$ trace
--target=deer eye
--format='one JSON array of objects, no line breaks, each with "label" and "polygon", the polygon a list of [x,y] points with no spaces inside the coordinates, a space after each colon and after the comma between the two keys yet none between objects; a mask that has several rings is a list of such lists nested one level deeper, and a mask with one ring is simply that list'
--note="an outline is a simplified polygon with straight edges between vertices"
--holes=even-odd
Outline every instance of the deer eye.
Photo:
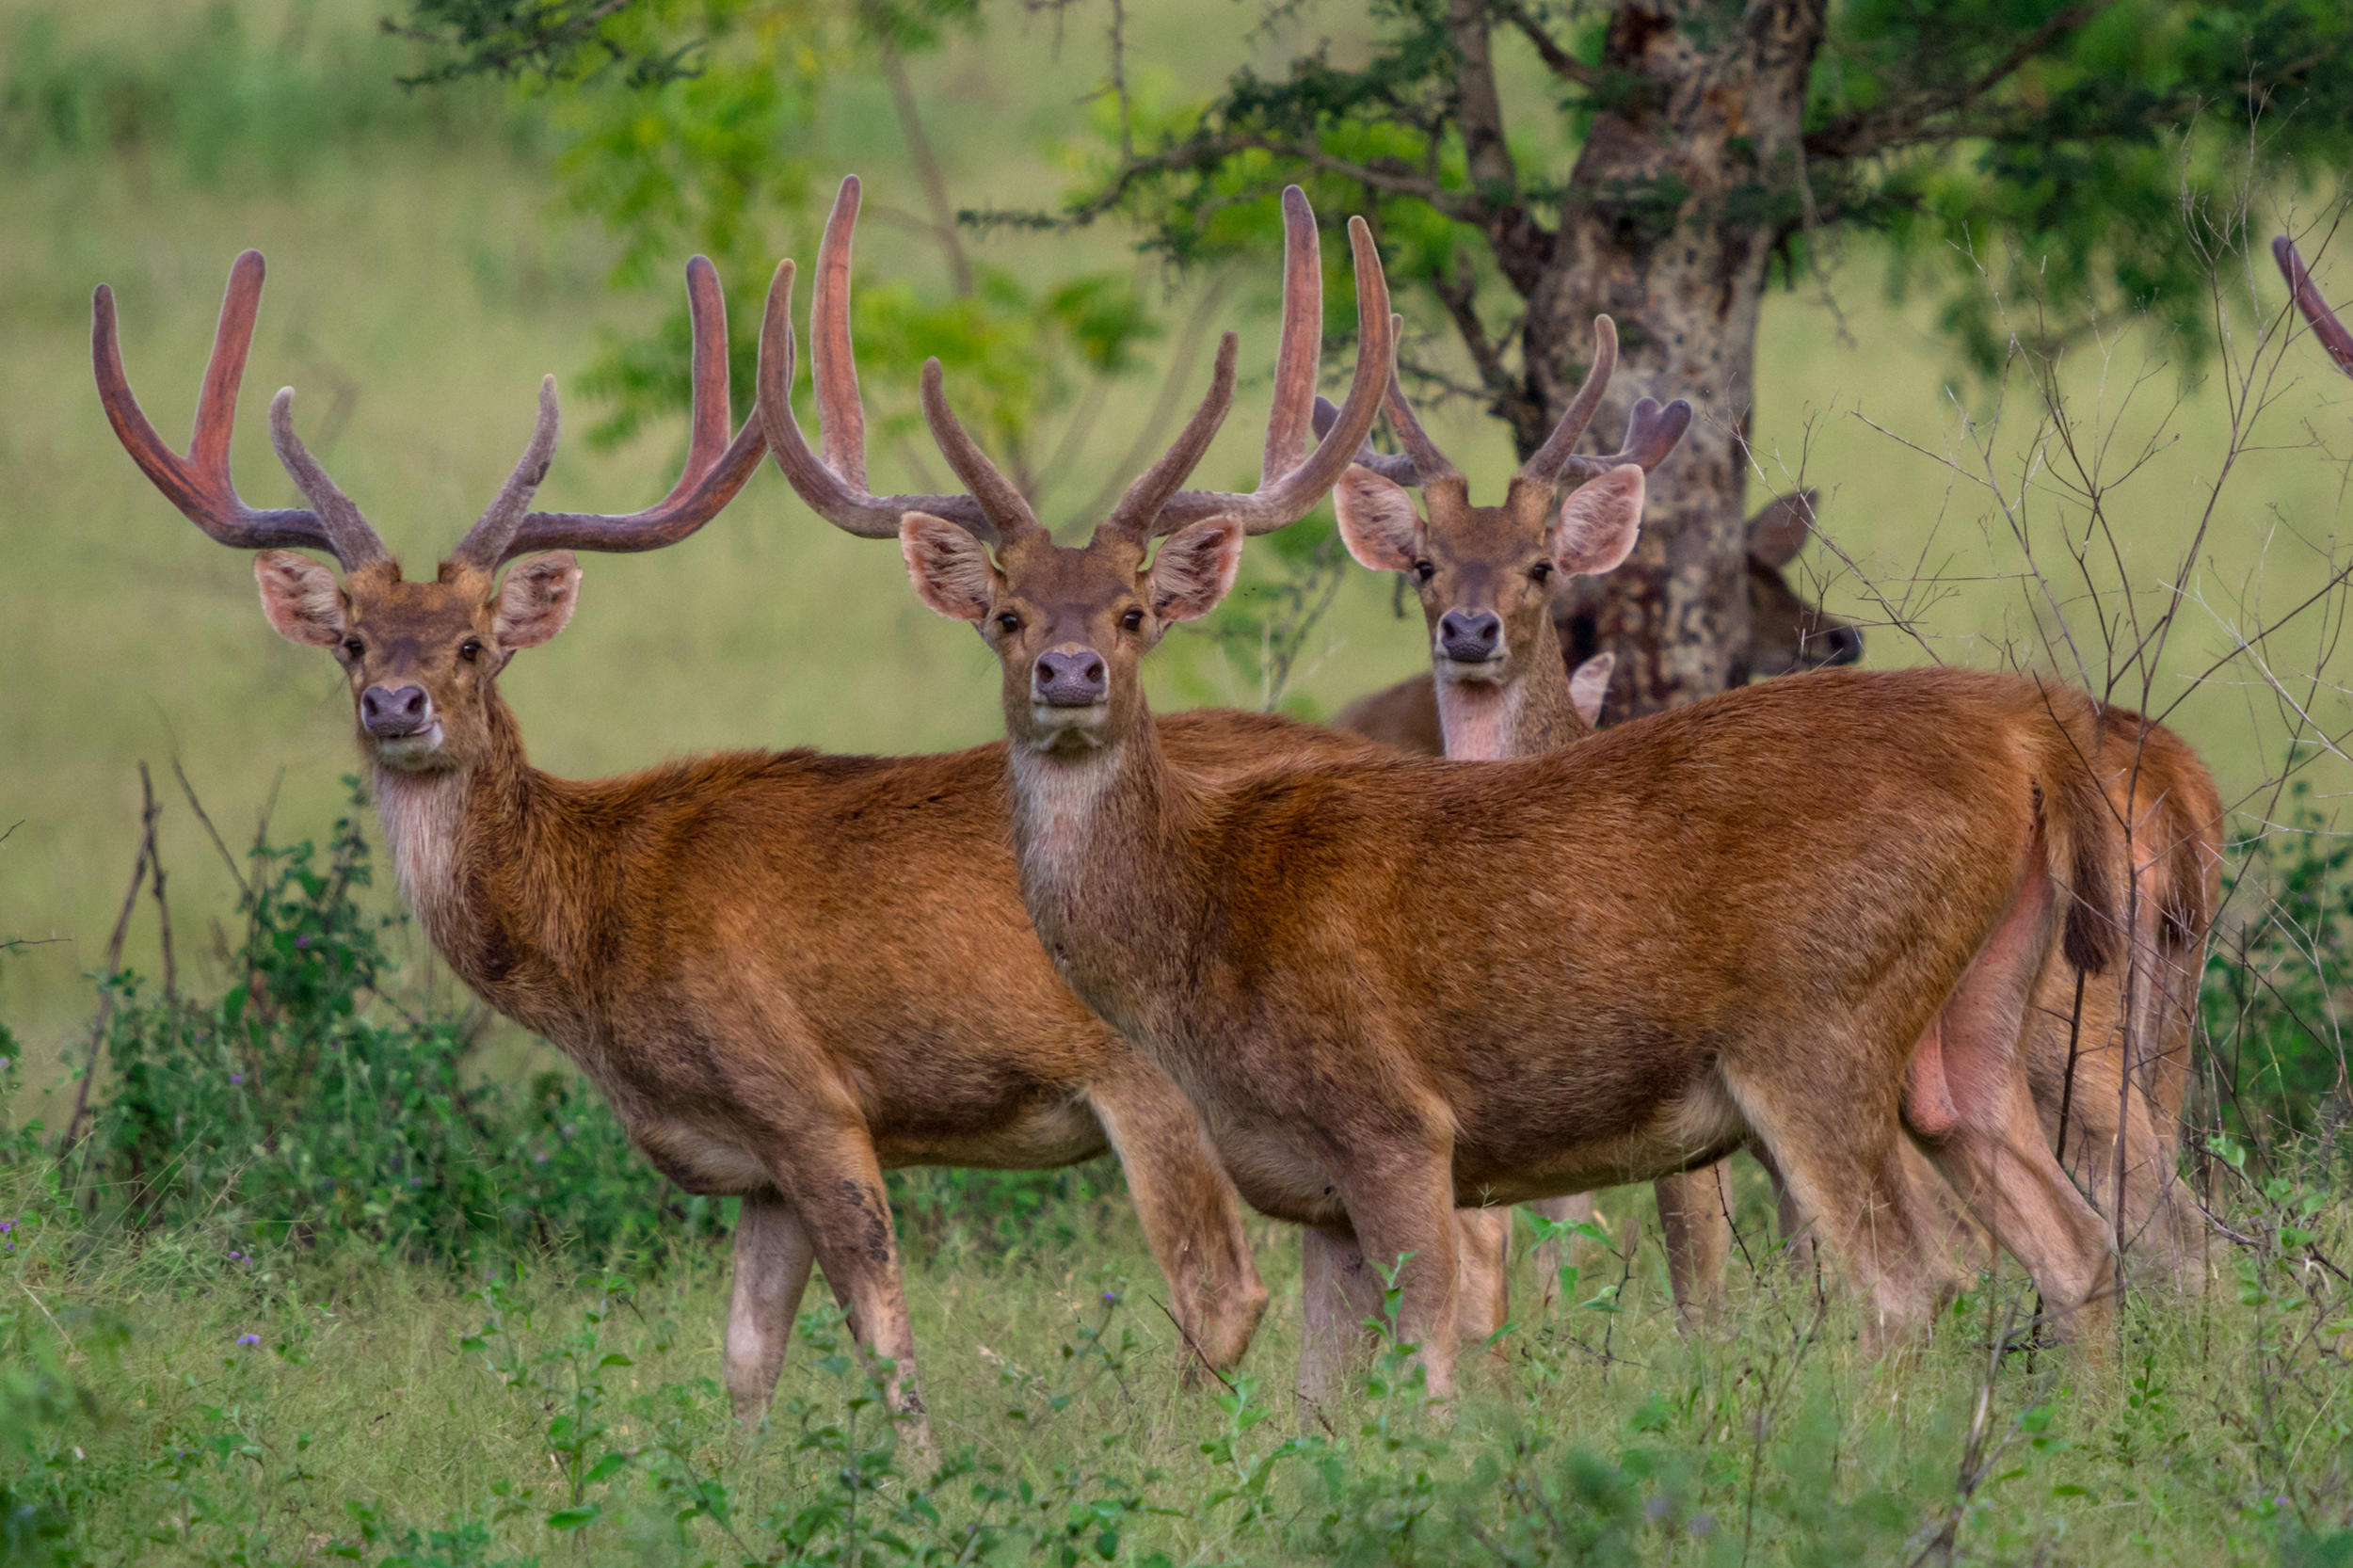
[{"label": "deer eye", "polygon": [[1022,623],[1018,616],[1012,613],[1004,613],[997,616],[997,623],[1003,633],[1009,636],[1021,631]]},{"label": "deer eye", "polygon": [[1428,560],[1417,560],[1414,566],[1414,569],[1419,581],[1427,583],[1434,576],[1435,569],[1434,564]]},{"label": "deer eye", "polygon": [[475,662],[483,649],[483,646],[479,639],[470,637],[461,644],[458,651],[461,659],[470,663]]},{"label": "deer eye", "polygon": [[1120,624],[1125,631],[1135,632],[1141,628],[1144,618],[1144,612],[1139,608],[1132,608],[1123,615]]},{"label": "deer eye", "polygon": [[1550,561],[1539,561],[1530,569],[1530,578],[1535,584],[1542,584],[1548,581],[1555,568]]},{"label": "deer eye", "polygon": [[360,639],[352,638],[344,642],[344,648],[348,656],[356,660],[363,656],[365,651],[365,646]]}]

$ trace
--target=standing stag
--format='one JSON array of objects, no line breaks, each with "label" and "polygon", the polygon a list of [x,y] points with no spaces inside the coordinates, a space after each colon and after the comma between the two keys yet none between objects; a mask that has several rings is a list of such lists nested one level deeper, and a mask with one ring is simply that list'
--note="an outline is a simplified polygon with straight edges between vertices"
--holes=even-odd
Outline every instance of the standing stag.
[{"label": "standing stag", "polygon": [[[844,179],[822,239],[811,303],[812,381],[822,421],[820,447],[812,452],[790,408],[796,360],[790,306],[797,269],[790,260],[780,265],[772,285],[762,329],[759,402],[779,466],[812,510],[856,536],[897,540],[900,519],[919,499],[938,504],[968,528],[987,528],[986,517],[966,498],[875,497],[864,488],[864,417],[851,338],[850,303],[854,237],[862,192],[858,179]],[[1321,285],[1319,241],[1312,212],[1303,199],[1285,201],[1286,242],[1285,311],[1277,374],[1278,385],[1312,389],[1321,347]],[[1507,1316],[1509,1228],[1501,1209],[1464,1209],[1463,1295],[1472,1305],[1463,1316],[1463,1337],[1484,1342]],[[1349,744],[1301,726],[1271,730],[1263,717],[1210,711],[1186,716],[1190,725],[1229,724],[1234,745],[1268,745],[1270,761],[1311,744],[1321,756],[1374,756],[1375,748]],[[1352,1328],[1330,1318],[1313,1275],[1320,1255],[1310,1250],[1308,1366],[1333,1366]],[[1323,434],[1341,419],[1341,411],[1316,398],[1316,419]],[[1579,699],[1598,703],[1599,689],[1588,687]],[[1608,661],[1596,660],[1605,682]]]},{"label": "standing stag", "polygon": [[[2086,757],[2100,742],[2088,701],[2036,680],[1957,671],[1834,672],[1705,700],[1533,761],[1311,760],[1220,782],[1187,772],[1163,746],[1141,692],[1140,659],[1172,624],[1207,615],[1231,588],[1243,539],[1307,510],[1298,486],[1310,389],[1278,375],[1261,492],[1250,497],[1178,489],[1231,405],[1236,343],[1227,335],[1202,408],[1080,548],[1059,547],[952,416],[934,360],[921,379],[925,419],[970,503],[948,517],[910,509],[899,528],[916,593],[938,613],[974,624],[1001,659],[1015,846],[1025,903],[1049,954],[1081,998],[1173,1074],[1196,1104],[1244,1196],[1266,1212],[1349,1234],[1373,1258],[1404,1258],[1402,1323],[1441,1398],[1454,1386],[1457,1205],[1557,1196],[1690,1169],[1761,1141],[1870,1303],[1874,1339],[1924,1331],[1935,1306],[1919,1211],[1894,1148],[1913,1136],[2030,1272],[2063,1327],[2098,1326],[2108,1314],[2114,1279],[2101,1219],[2065,1179],[2038,1127],[2020,1053],[2033,992],[2063,930],[2068,963],[2096,972],[2112,959],[2111,823]],[[1394,328],[1369,234],[1356,220],[1361,358],[1336,440],[1391,373]],[[1843,896],[1837,928],[1788,919],[1830,888]]]},{"label": "standing stag", "polygon": [[[2099,709],[2103,745],[2096,764],[2140,887],[2115,889],[2117,906],[2133,908],[2131,961],[2097,976],[2082,975],[2054,953],[2030,1014],[2026,1051],[2029,1084],[2053,1144],[2102,1209],[2120,1217],[2118,1245],[2144,1245],[2186,1281],[2196,1230],[2175,1187],[2179,1125],[2205,933],[2218,892],[2221,805],[2206,769],[2180,739],[2125,709]],[[1417,588],[1432,638],[1433,709],[1443,713],[1443,754],[1457,760],[1534,756],[1583,738],[1590,730],[1569,717],[1574,691],[1561,647],[1559,606],[1577,577],[1611,568],[1634,544],[1645,489],[1643,478],[1680,431],[1673,410],[1638,403],[1618,457],[1568,459],[1586,482],[1556,515],[1525,467],[1500,507],[1470,506],[1465,476],[1433,444],[1394,383],[1387,407],[1402,453],[1385,457],[1365,448],[1335,493],[1343,539],[1362,566],[1402,574]],[[1729,1256],[1729,1211],[1719,1171],[1660,1183],[1659,1205],[1678,1304],[1703,1313],[1720,1303]],[[1786,560],[1810,529],[1814,497],[1807,491],[1769,505],[1751,524]],[[1592,369],[1562,426],[1597,403],[1616,359],[1614,323],[1599,317]],[[1933,1204],[1939,1183],[1914,1150],[1905,1149],[1911,1177]],[[1784,1233],[1800,1237],[1802,1223],[1784,1188]],[[2121,1206],[2114,1176],[2121,1157]]]},{"label": "standing stag", "polygon": [[[756,419],[730,442],[725,314],[715,273],[700,257],[687,268],[695,335],[693,435],[684,474],[667,499],[623,518],[525,511],[555,447],[558,410],[549,377],[530,446],[494,502],[430,582],[408,582],[371,527],[295,436],[289,388],[271,404],[272,440],[311,509],[256,512],[237,498],[227,461],[234,407],[263,284],[263,257],[248,250],[234,264],[186,458],[168,450],[137,407],[122,373],[111,291],[96,291],[93,350],[100,394],[118,436],[156,486],[214,539],[254,551],[264,614],[292,641],[330,648],[347,672],[361,755],[402,888],[443,959],[492,1007],[557,1045],[595,1080],[654,1164],[690,1192],[743,1195],[724,1368],[739,1413],[754,1418],[769,1401],[812,1261],[821,1264],[862,1346],[894,1361],[888,1399],[928,1445],[883,1169],[921,1163],[1043,1170],[1116,1151],[1192,1354],[1219,1369],[1240,1360],[1265,1303],[1228,1183],[1178,1089],[1094,1017],[1053,974],[1021,905],[1006,822],[1003,744],[926,759],[834,758],[805,751],[728,753],[607,780],[570,782],[534,770],[495,680],[510,657],[554,636],[572,616],[581,573],[570,550],[640,551],[678,542],[719,512],[758,465],[764,443]],[[1187,767],[1215,777],[1299,747],[1357,757],[1366,743],[1252,714],[1171,718],[1160,743]],[[1368,410],[1320,481],[1327,486],[1371,421]],[[336,575],[288,547],[327,550],[344,568]],[[953,496],[897,499],[951,513],[966,501]]]}]

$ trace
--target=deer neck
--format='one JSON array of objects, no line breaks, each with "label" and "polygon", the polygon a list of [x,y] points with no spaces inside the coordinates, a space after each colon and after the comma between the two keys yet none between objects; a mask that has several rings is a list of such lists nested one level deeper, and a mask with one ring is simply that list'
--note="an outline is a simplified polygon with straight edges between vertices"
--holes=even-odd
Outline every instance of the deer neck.
[{"label": "deer neck", "polygon": [[1198,928],[1199,889],[1188,871],[1183,848],[1193,806],[1183,781],[1169,766],[1149,714],[1121,736],[1085,753],[1048,753],[1016,744],[1009,749],[1012,831],[1024,899],[1040,940],[1066,984],[1116,1028],[1149,1029],[1135,1012],[1145,998],[1176,992],[1165,971],[1182,968],[1182,934]]},{"label": "deer neck", "polygon": [[493,873],[532,852],[540,837],[532,830],[544,783],[527,762],[517,719],[494,691],[489,696],[489,746],[484,758],[470,768],[422,775],[376,764],[371,784],[378,818],[401,891],[440,954],[462,979],[495,1002],[494,989],[511,966],[523,920],[498,893],[507,879]]},{"label": "deer neck", "polygon": [[1551,620],[1541,618],[1526,673],[1509,681],[1486,683],[1457,681],[1437,675],[1434,686],[1447,759],[1457,760],[1493,760],[1541,756],[1581,739],[1588,729],[1574,709],[1565,663]]}]

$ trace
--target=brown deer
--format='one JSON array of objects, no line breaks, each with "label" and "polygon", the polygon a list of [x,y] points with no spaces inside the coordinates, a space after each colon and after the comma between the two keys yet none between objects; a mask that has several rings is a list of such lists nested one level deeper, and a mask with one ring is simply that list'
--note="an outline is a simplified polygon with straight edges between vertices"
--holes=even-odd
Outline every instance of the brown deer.
[{"label": "brown deer", "polygon": [[[2170,1190],[2202,943],[2219,869],[2219,804],[2206,769],[2178,738],[2120,708],[2102,711],[2104,784],[2144,880],[2143,896],[2115,895],[2136,909],[2132,963],[2084,983],[2079,1000],[2063,962],[2049,965],[2028,1034],[2029,1082],[2049,1133],[2102,1207],[2121,1218],[2118,1243],[2145,1242],[2183,1274],[2191,1230]],[[1465,760],[1537,755],[1582,737],[1588,728],[1561,717],[1577,705],[1557,645],[1560,602],[1633,547],[1642,494],[1631,480],[1595,504],[1572,500],[1558,518],[1541,507],[1472,507],[1463,475],[1433,442],[1396,385],[1387,406],[1402,452],[1387,457],[1365,449],[1335,494],[1344,540],[1361,565],[1401,574],[1418,589],[1432,638],[1433,707],[1448,711],[1442,754]],[[1678,1304],[1703,1314],[1721,1301],[1730,1236],[1721,1171],[1674,1179],[1700,1184],[1698,1192],[1661,1184],[1659,1202]],[[1785,562],[1810,531],[1815,497],[1803,491],[1769,505],[1751,521],[1751,544]],[[1594,405],[1615,361],[1614,325],[1600,317],[1591,376],[1568,413]],[[1641,432],[1664,416],[1647,402],[1637,406],[1622,456],[1653,468],[1666,447]],[[2139,984],[2137,1026],[2128,1033],[2119,1006],[2126,987]],[[1907,1150],[1912,1177],[1933,1200],[1937,1184],[1923,1160]],[[1601,476],[1619,459],[1579,459],[1581,475]],[[1784,1192],[1785,1234],[1801,1235],[1801,1221]],[[2120,1155],[2126,1174],[2121,1195],[2113,1179]]]},{"label": "brown deer", "polygon": [[[668,497],[645,512],[609,517],[526,511],[557,439],[553,379],[542,383],[538,423],[522,461],[431,582],[408,582],[372,528],[296,437],[289,388],[271,404],[272,440],[311,507],[258,512],[240,501],[229,473],[230,431],[264,275],[262,256],[248,250],[233,266],[187,457],[170,451],[137,407],[121,369],[111,291],[96,291],[93,353],[101,397],[119,438],[156,486],[209,536],[256,557],[264,614],[292,641],[330,649],[347,672],[360,747],[401,888],[442,957],[489,1005],[563,1048],[600,1088],[653,1163],[690,1192],[743,1196],[724,1359],[729,1393],[747,1419],[766,1409],[812,1262],[821,1264],[862,1346],[892,1360],[888,1399],[928,1446],[883,1169],[922,1163],[1044,1170],[1116,1151],[1192,1355],[1219,1369],[1240,1360],[1265,1303],[1232,1190],[1176,1086],[1102,1026],[1053,974],[1020,904],[1006,823],[1003,744],[926,759],[842,758],[802,751],[729,753],[584,783],[536,772],[495,681],[509,659],[568,623],[582,575],[571,550],[640,551],[678,542],[718,513],[757,466],[764,444],[757,418],[730,441],[725,311],[714,272],[700,257],[687,270],[695,329],[693,436],[683,475]],[[1253,714],[1173,717],[1161,743],[1188,767],[1215,777],[1302,745],[1342,757],[1369,754],[1366,743]],[[1376,395],[1322,477],[1327,485],[1371,421]],[[893,502],[955,513],[964,497],[918,496]],[[293,547],[328,551],[344,569],[336,575]]]},{"label": "brown deer", "polygon": [[[1810,536],[1817,497],[1810,488],[1777,498],[1747,520],[1747,582],[1752,628],[1749,672],[1753,680],[1855,664],[1863,657],[1864,634],[1860,628],[1799,595],[1785,574]],[[1334,727],[1419,755],[1443,756],[1445,747],[1433,675],[1424,672],[1347,704],[1332,721]],[[1594,620],[1599,584],[1594,576],[1553,580],[1550,609],[1556,635],[1573,680],[1580,672],[1606,684],[1609,666],[1596,666]]]},{"label": "brown deer", "polygon": [[[822,421],[820,448],[812,452],[790,408],[796,360],[790,305],[797,269],[790,260],[780,265],[772,285],[761,333],[760,405],[778,412],[770,418],[770,445],[783,472],[813,510],[858,536],[897,538],[897,520],[911,498],[877,498],[864,488],[864,422],[850,327],[852,263],[862,185],[853,175],[842,182],[821,242],[811,307],[812,380]],[[1285,204],[1287,271],[1282,360],[1289,378],[1305,375],[1310,387],[1320,348],[1321,312],[1320,249],[1312,212],[1302,199]],[[1502,1209],[1465,1209],[1462,1257],[1463,1338],[1476,1342],[1489,1339],[1508,1316],[1508,1228]],[[1310,1284],[1311,1319],[1304,1366],[1336,1368],[1349,1324],[1329,1320],[1323,1293]],[[1610,662],[1606,656],[1593,661],[1574,688],[1577,701],[1598,704]],[[1241,727],[1237,744],[1263,731],[1264,721],[1234,714]],[[1341,413],[1319,398],[1317,417],[1326,433]],[[958,511],[967,527],[986,525],[975,510]],[[1215,725],[1215,713],[1201,713],[1188,722]],[[1329,1386],[1316,1379],[1318,1400]]]},{"label": "brown deer", "polygon": [[[1553,756],[1526,761],[1309,760],[1218,781],[1172,759],[1142,697],[1140,660],[1172,624],[1207,615],[1231,587],[1244,536],[1304,513],[1309,386],[1278,374],[1262,488],[1250,497],[1179,489],[1231,404],[1236,344],[1227,336],[1201,409],[1081,547],[1059,547],[951,412],[936,360],[922,375],[924,416],[983,526],[911,508],[898,527],[917,595],[941,614],[975,624],[1001,660],[1013,837],[1026,907],[1058,969],[1085,1001],[1172,1074],[1196,1104],[1243,1196],[1266,1213],[1350,1234],[1370,1257],[1404,1259],[1402,1323],[1441,1398],[1454,1386],[1457,1207],[1570,1194],[1705,1165],[1753,1138],[1769,1149],[1872,1307],[1865,1332],[1882,1341],[1924,1330],[1935,1303],[1895,1143],[1913,1137],[2034,1277],[2063,1328],[2098,1326],[2113,1283],[2101,1218],[2066,1181],[2038,1127],[2019,1054],[2033,992],[2061,931],[2067,963],[2095,972],[2111,961],[2110,823],[2086,756],[2100,743],[2088,700],[2046,681],[1962,671],[1834,672],[1732,694],[1613,729]],[[1356,220],[1360,357],[1343,421],[1392,374],[1394,332],[1375,252]],[[1837,931],[1786,918],[1830,887],[1844,894]]]}]

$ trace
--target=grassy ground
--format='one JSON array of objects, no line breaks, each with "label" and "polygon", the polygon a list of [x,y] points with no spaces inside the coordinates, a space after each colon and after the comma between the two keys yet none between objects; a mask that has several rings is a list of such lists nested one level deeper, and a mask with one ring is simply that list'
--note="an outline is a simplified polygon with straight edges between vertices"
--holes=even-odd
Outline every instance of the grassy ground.
[{"label": "grassy ground", "polygon": [[[725,1258],[690,1249],[635,1286],[538,1268],[471,1282],[355,1257],[241,1256],[234,1236],[190,1226],[128,1252],[19,1208],[0,1320],[19,1355],[12,1394],[43,1364],[88,1390],[95,1411],[35,1424],[18,1397],[11,1440],[50,1456],[42,1479],[76,1502],[70,1540],[100,1561],[264,1563],[348,1556],[370,1561],[967,1560],[980,1525],[1010,1560],[1862,1563],[1974,1561],[2221,1563],[2341,1561],[2306,1537],[2344,1525],[2352,1415],[2322,1265],[2344,1233],[2336,1202],[2282,1255],[2278,1230],[2193,1303],[2140,1299],[2101,1353],[2016,1348],[1990,1378],[1986,1336],[2031,1306],[2010,1274],[1961,1299],[1932,1343],[1885,1363],[1859,1352],[1850,1310],[1768,1258],[1737,1274],[1737,1301],[1722,1337],[1677,1338],[1647,1208],[1629,1198],[1609,1215],[1616,1253],[1588,1244],[1574,1307],[1513,1334],[1449,1421],[1426,1418],[1407,1387],[1310,1414],[1288,1397],[1297,1324],[1296,1240],[1264,1225],[1258,1248],[1275,1300],[1247,1368],[1247,1396],[1180,1389],[1156,1276],[1123,1209],[1107,1203],[1072,1216],[1080,1240],[1010,1258],[936,1256],[908,1285],[941,1454],[971,1467],[932,1485],[889,1443],[825,1310],[806,1320],[764,1436],[731,1429],[717,1384]],[[908,1546],[857,1539],[852,1513]],[[2261,1206],[2236,1205],[2233,1222],[2262,1231]]]}]

